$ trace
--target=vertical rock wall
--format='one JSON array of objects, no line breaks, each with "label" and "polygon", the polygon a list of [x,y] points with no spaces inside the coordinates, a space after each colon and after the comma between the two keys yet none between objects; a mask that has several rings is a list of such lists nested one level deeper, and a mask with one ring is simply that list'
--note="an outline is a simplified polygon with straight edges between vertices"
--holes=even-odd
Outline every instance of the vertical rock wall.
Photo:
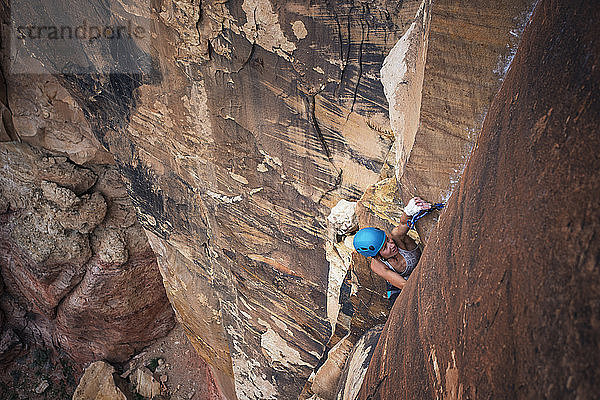
[{"label": "vertical rock wall", "polygon": [[[522,32],[535,3],[531,0],[498,1],[448,1],[438,0],[429,8],[425,2],[424,14],[413,28],[412,38],[406,37],[399,41],[384,63],[381,73],[390,107],[390,116],[396,140],[396,175],[405,202],[416,194],[432,202],[446,201],[456,186],[480,130],[489,105],[498,90],[518,45]],[[438,218],[429,218],[418,223],[421,236],[425,242]],[[394,75],[394,71],[405,71],[402,76]],[[426,64],[422,61],[426,55]]]},{"label": "vertical rock wall", "polygon": [[393,308],[370,365],[359,399],[446,398],[450,399],[505,398],[596,398],[598,391],[598,347],[600,340],[598,328],[600,275],[598,270],[600,213],[597,200],[600,140],[598,135],[600,110],[599,85],[600,46],[597,21],[600,16],[600,6],[587,2],[565,2],[542,0],[537,7],[501,89],[487,113],[482,132],[461,180],[427,245],[420,264]]}]

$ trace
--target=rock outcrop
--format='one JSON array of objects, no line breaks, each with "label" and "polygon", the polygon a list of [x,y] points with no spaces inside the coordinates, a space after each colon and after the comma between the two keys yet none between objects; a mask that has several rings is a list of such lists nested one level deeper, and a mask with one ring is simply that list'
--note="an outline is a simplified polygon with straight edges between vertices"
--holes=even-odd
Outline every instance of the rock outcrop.
[{"label": "rock outcrop", "polygon": [[371,361],[359,399],[449,398],[596,398],[598,391],[598,344],[600,340],[598,327],[600,276],[598,269],[600,212],[596,195],[600,192],[598,152],[600,148],[599,125],[600,44],[597,23],[600,7],[588,2],[562,2],[541,0],[537,7],[501,89],[488,111],[481,135],[460,182],[428,243],[420,264],[395,304]]},{"label": "rock outcrop", "polygon": [[62,348],[77,361],[84,362],[100,359],[123,361],[154,338],[164,335],[174,326],[173,314],[163,288],[155,257],[139,224],[121,179],[114,167],[95,165],[92,169],[79,166],[62,156],[54,156],[24,143],[0,143],[0,225],[0,266],[5,287],[2,302],[7,324],[36,340],[42,340],[50,346]]},{"label": "rock outcrop", "polygon": [[114,379],[115,369],[111,365],[101,361],[96,361],[87,367],[73,396],[73,400],[127,400],[126,396],[116,384]]}]

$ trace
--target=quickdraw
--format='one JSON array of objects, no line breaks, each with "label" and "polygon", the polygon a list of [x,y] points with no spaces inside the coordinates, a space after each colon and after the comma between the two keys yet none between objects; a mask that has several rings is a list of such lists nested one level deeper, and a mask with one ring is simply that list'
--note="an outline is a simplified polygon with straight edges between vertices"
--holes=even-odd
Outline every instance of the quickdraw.
[{"label": "quickdraw", "polygon": [[445,204],[443,203],[436,203],[431,206],[431,208],[424,210],[419,211],[418,213],[414,215],[407,221],[407,225],[409,229],[413,229],[417,221],[426,215],[430,213],[435,210],[439,210],[443,208],[444,208]]}]

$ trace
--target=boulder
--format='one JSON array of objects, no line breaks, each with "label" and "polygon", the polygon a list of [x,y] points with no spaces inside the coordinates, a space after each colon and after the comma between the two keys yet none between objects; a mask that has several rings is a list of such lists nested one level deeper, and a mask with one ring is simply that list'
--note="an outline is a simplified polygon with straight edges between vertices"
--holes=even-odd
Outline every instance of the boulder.
[{"label": "boulder", "polygon": [[73,396],[73,400],[127,400],[126,396],[115,383],[114,378],[115,369],[109,364],[103,361],[96,361],[86,368],[83,374]]},{"label": "boulder", "polygon": [[355,213],[356,202],[352,202],[342,199],[332,208],[330,213],[327,218],[328,221],[336,233],[340,235],[345,235],[357,230],[358,226]]},{"label": "boulder", "polygon": [[161,385],[159,381],[155,379],[151,371],[148,368],[144,367],[136,369],[131,375],[130,380],[134,386],[137,393],[145,398],[151,399],[161,394]]}]

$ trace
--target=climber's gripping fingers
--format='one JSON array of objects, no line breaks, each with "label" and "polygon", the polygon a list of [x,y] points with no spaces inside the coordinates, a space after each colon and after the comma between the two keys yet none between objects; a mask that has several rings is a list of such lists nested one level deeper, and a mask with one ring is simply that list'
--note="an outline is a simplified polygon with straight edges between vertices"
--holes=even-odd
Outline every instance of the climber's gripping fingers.
[{"label": "climber's gripping fingers", "polygon": [[415,197],[415,203],[420,209],[421,210],[426,210],[431,208],[432,207],[431,203],[428,202],[424,200],[419,197]]},{"label": "climber's gripping fingers", "polygon": [[404,209],[405,214],[409,216],[416,215],[419,211],[423,210],[427,210],[431,208],[431,204],[427,202],[419,197],[413,197]]}]

